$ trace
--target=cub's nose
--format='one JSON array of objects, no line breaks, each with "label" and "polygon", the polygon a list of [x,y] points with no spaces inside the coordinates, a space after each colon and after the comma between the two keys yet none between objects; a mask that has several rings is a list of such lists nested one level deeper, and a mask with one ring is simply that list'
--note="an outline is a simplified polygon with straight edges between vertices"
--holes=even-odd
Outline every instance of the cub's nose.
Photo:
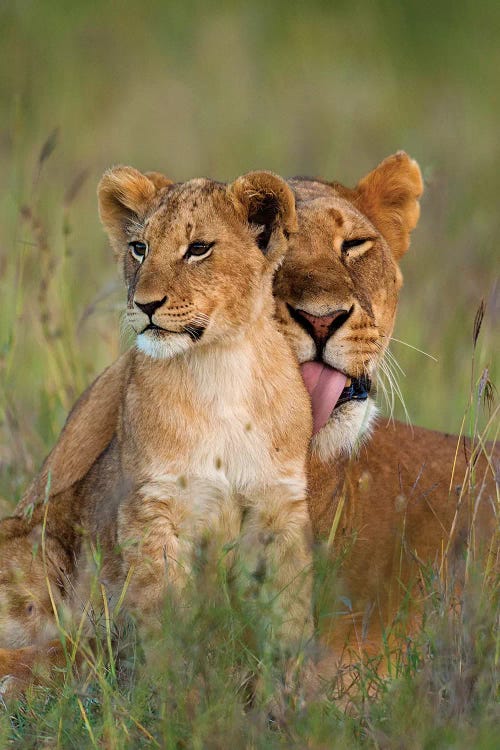
[{"label": "cub's nose", "polygon": [[151,319],[157,309],[161,307],[167,300],[167,296],[164,296],[163,299],[149,302],[139,302],[136,298],[134,301],[135,305]]},{"label": "cub's nose", "polygon": [[292,315],[295,320],[312,336],[316,343],[325,343],[328,338],[346,322],[352,311],[352,309],[339,308],[324,316],[316,316],[299,309],[294,309]]}]

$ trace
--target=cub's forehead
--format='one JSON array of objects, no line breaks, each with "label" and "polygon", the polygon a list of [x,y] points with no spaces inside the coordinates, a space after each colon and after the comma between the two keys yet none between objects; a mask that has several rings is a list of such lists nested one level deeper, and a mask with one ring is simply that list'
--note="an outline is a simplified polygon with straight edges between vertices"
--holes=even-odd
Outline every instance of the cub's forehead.
[{"label": "cub's forehead", "polygon": [[185,182],[177,183],[161,191],[144,222],[143,229],[149,240],[153,237],[174,235],[184,236],[189,240],[197,233],[220,231],[222,226],[226,225],[233,226],[236,218],[236,212],[233,204],[229,197],[227,187],[224,183],[204,178],[199,178]]},{"label": "cub's forehead", "polygon": [[183,226],[192,227],[221,217],[231,210],[231,204],[228,198],[226,185],[203,177],[182,183],[178,183],[161,192],[149,215],[144,222],[144,229],[155,232]]},{"label": "cub's forehead", "polygon": [[227,202],[227,193],[225,184],[204,178],[198,178],[182,183],[175,184],[165,191],[161,198],[160,204],[157,210],[165,215],[181,211],[186,212],[192,212],[219,206]]},{"label": "cub's forehead", "polygon": [[227,189],[224,184],[205,178],[199,178],[182,183],[178,183],[161,192],[144,224],[144,229],[155,232],[164,231],[174,227],[187,226],[191,227],[221,218],[231,210],[231,204],[227,195]]}]

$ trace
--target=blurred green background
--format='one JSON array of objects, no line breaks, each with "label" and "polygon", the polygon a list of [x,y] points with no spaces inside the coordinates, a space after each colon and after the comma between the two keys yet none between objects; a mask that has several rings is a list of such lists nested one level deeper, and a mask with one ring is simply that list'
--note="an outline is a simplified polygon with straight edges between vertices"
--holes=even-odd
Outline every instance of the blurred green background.
[{"label": "blurred green background", "polygon": [[437,363],[395,342],[392,348],[406,374],[400,383],[413,423],[458,432],[470,391],[473,320],[482,298],[487,308],[476,356],[476,375],[487,365],[494,381],[499,369],[494,349],[499,317],[497,275],[500,182],[499,137],[500,5],[497,0],[442,2],[318,2],[135,2],[20,1],[0,3],[0,276],[2,307],[0,326],[1,407],[0,456],[3,497],[14,500],[58,434],[66,413],[84,386],[120,352],[119,313],[124,295],[97,216],[95,190],[101,172],[112,163],[128,163],[143,169],[158,169],[177,180],[203,175],[229,180],[248,169],[267,168],[287,176],[298,174],[318,175],[352,185],[386,156],[402,147],[420,162],[426,182],[421,221],[403,265],[405,282],[395,336],[438,357]]}]

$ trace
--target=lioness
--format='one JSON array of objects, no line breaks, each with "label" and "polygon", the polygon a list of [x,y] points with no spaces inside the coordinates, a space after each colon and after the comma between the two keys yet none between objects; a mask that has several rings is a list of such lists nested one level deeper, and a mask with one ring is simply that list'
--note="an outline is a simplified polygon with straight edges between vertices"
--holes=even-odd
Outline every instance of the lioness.
[{"label": "lioness", "polygon": [[[491,570],[498,559],[498,546],[494,537],[498,515],[495,460],[485,455],[495,451],[490,445],[486,451],[466,440],[457,448],[457,437],[377,419],[370,386],[378,363],[390,340],[402,278],[399,262],[409,247],[410,235],[419,217],[419,200],[423,187],[419,166],[404,153],[398,153],[384,161],[353,188],[314,180],[290,180],[296,196],[299,232],[291,238],[289,252],[274,282],[281,326],[304,368],[315,368],[305,374],[312,398],[315,427],[308,470],[308,500],[315,538],[327,540],[334,555],[343,557],[336,585],[336,599],[324,608],[336,612],[333,618],[322,617],[321,627],[340,664],[358,661],[362,654],[381,653],[398,627],[398,611],[404,601],[406,605],[425,600],[426,591],[414,586],[422,580],[422,570],[433,566],[447,571],[450,579],[456,578],[467,548],[471,558],[491,553]],[[362,442],[358,452],[351,455],[352,447]]]},{"label": "lioness", "polygon": [[[127,318],[138,339],[127,357],[115,436],[83,480],[58,495],[45,506],[44,552],[23,567],[18,558],[8,559],[14,547],[19,548],[19,519],[3,522],[2,561],[15,575],[1,590],[5,600],[0,636],[4,646],[27,646],[43,639],[43,621],[51,619],[49,601],[33,596],[44,577],[47,559],[54,562],[47,572],[56,590],[72,604],[69,586],[64,590],[64,580],[72,577],[77,607],[85,596],[78,563],[81,542],[78,527],[101,549],[100,577],[108,595],[110,612],[126,589],[125,604],[143,622],[154,623],[166,588],[175,597],[190,575],[194,548],[205,538],[234,548],[225,555],[245,587],[258,581],[286,612],[278,636],[287,646],[310,638],[313,630],[311,590],[311,533],[306,501],[306,457],[312,430],[310,402],[295,359],[274,318],[273,276],[285,253],[288,236],[297,229],[293,195],[286,183],[272,173],[252,172],[229,185],[196,179],[178,186],[122,166],[105,173],[99,187],[100,214],[125,277],[128,293]],[[32,597],[21,602],[21,616],[13,622],[13,605],[21,587],[32,588]],[[28,559],[29,538],[23,537],[23,554]],[[33,519],[40,520],[41,507],[38,503]]]},{"label": "lioness", "polygon": [[[455,456],[456,438],[383,420],[376,421],[373,404],[369,398],[372,378],[392,332],[401,280],[399,261],[408,247],[410,232],[417,223],[422,182],[417,164],[402,152],[387,159],[351,190],[337,183],[310,180],[290,180],[297,201],[299,232],[293,236],[285,262],[276,274],[275,287],[281,325],[301,362],[315,361],[338,368],[337,374],[317,369],[305,373],[311,392],[316,378],[319,391],[312,394],[316,422],[309,467],[309,505],[315,538],[329,540],[334,553],[345,546],[338,587],[351,608],[323,623],[323,631],[342,659],[344,647],[361,651],[367,644],[380,649],[382,631],[388,628],[421,563],[433,563],[445,549],[458,501],[455,490],[465,475],[467,462],[463,450],[458,453],[453,493],[448,492]],[[97,379],[76,404],[55,447],[17,509],[20,517],[45,497],[49,475],[51,498],[81,479],[116,434],[118,403],[129,356],[128,352]],[[480,515],[487,514],[491,480],[487,474]],[[14,672],[15,658],[10,651],[4,654],[4,671]],[[351,461],[351,449],[371,427],[371,434]],[[62,502],[58,505],[62,529],[72,510]],[[486,467],[480,457],[477,476],[482,479]],[[33,651],[22,656],[21,662],[30,662]],[[317,372],[327,374],[323,389]],[[324,401],[329,402],[327,411],[321,411]],[[341,379],[349,373],[351,384]]]}]

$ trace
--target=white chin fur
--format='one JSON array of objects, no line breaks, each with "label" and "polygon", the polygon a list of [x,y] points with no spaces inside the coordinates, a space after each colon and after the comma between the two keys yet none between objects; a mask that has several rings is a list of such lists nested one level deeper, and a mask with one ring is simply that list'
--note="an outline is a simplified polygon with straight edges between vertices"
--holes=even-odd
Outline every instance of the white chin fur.
[{"label": "white chin fur", "polygon": [[151,332],[147,332],[137,336],[136,345],[139,350],[151,358],[160,359],[169,359],[190,349],[192,345],[189,337],[184,334],[157,335]]},{"label": "white chin fur", "polygon": [[326,425],[311,439],[311,450],[323,461],[349,454],[357,450],[360,446],[369,436],[375,420],[378,410],[373,400],[369,398],[365,401],[351,401],[341,406],[334,411]]}]

